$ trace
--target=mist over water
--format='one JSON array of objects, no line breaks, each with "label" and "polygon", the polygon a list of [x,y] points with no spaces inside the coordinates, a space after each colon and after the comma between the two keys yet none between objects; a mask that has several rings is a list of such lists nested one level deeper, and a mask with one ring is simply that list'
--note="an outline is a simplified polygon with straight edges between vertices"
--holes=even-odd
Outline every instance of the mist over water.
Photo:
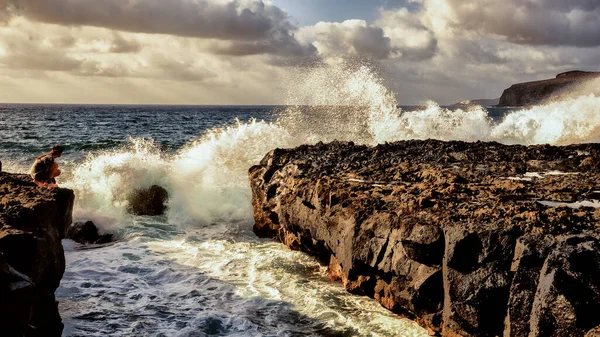
[{"label": "mist over water", "polygon": [[[247,171],[274,148],[287,148],[320,141],[346,140],[369,145],[407,139],[482,140],[513,144],[566,144],[598,141],[600,137],[600,98],[590,95],[520,110],[502,110],[499,115],[487,108],[449,109],[428,101],[423,108],[399,109],[393,93],[386,88],[382,79],[366,65],[344,63],[290,72],[286,107],[245,108],[227,107],[201,108],[143,107],[113,111],[108,107],[46,107],[50,112],[41,119],[55,123],[55,134],[44,128],[21,128],[14,119],[28,120],[33,108],[8,106],[1,110],[0,130],[9,136],[0,142],[0,155],[8,170],[25,171],[30,158],[44,151],[43,144],[65,143],[73,152],[60,160],[66,174],[58,182],[76,191],[75,219],[93,220],[105,231],[115,232],[121,241],[107,246],[83,250],[71,241],[65,241],[67,270],[58,293],[66,326],[65,336],[93,335],[224,336],[414,336],[426,335],[413,323],[396,317],[371,300],[346,294],[340,285],[327,281],[323,267],[304,254],[289,251],[279,243],[257,239],[250,230],[253,222]],[[126,197],[129,192],[155,184],[162,186],[169,192],[169,211],[163,217],[137,217],[125,214]],[[85,124],[81,123],[83,113],[91,116]]]}]

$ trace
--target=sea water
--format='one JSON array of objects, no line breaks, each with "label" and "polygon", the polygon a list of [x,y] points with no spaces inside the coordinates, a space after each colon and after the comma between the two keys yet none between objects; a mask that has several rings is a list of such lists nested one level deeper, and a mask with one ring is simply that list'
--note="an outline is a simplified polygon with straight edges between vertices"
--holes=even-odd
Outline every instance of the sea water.
[{"label": "sea water", "polygon": [[[411,321],[392,314],[370,298],[347,294],[340,284],[328,280],[325,267],[311,257],[299,252],[292,252],[280,243],[256,237],[251,230],[253,222],[247,171],[272,149],[322,141],[347,140],[369,145],[406,139],[487,140],[511,144],[564,144],[599,141],[600,135],[600,99],[591,95],[522,110],[475,107],[464,109],[448,109],[427,101],[420,107],[399,108],[394,96],[367,66],[354,66],[320,67],[300,72],[286,99],[286,106],[122,106],[98,105],[0,105],[0,157],[5,171],[25,172],[36,157],[56,144],[63,144],[67,150],[58,161],[63,171],[58,183],[76,192],[74,220],[93,220],[102,231],[115,234],[116,241],[107,245],[85,246],[64,239],[67,268],[56,295],[65,327],[64,336],[424,336],[426,332]],[[132,216],[125,213],[127,193],[146,186],[161,185],[169,192],[169,207],[166,215],[155,217]]]}]

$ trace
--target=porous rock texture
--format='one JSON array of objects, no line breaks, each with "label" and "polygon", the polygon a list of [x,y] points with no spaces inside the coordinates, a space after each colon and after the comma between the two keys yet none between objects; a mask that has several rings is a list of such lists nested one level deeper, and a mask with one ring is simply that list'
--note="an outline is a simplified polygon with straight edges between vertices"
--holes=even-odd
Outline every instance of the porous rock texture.
[{"label": "porous rock texture", "polygon": [[61,335],[63,327],[54,294],[65,270],[65,258],[61,241],[65,236],[65,228],[71,223],[74,195],[72,190],[59,188],[50,190],[36,186],[29,176],[0,172],[0,336],[44,336],[52,337]]},{"label": "porous rock texture", "polygon": [[67,228],[66,234],[66,238],[82,244],[102,244],[111,242],[113,238],[113,234],[99,234],[99,231],[96,225],[91,221],[76,221]]},{"label": "porous rock texture", "polygon": [[329,263],[329,273],[332,279],[341,281],[349,292],[373,297],[389,310],[412,318],[433,334],[451,336],[584,336],[600,325],[600,214],[594,207],[576,207],[580,204],[548,205],[546,201],[569,203],[588,201],[583,205],[594,206],[593,200],[600,198],[600,144],[557,147],[546,145],[525,147],[481,142],[472,143],[428,140],[400,142],[369,147],[342,142],[273,150],[257,165],[249,169],[255,222],[254,231],[259,236],[276,238],[291,248],[312,254]]},{"label": "porous rock texture", "polygon": [[127,210],[130,214],[139,215],[157,216],[164,214],[167,207],[166,204],[168,201],[168,192],[162,187],[157,185],[153,185],[148,188],[137,189],[131,192],[128,196],[128,201]]}]

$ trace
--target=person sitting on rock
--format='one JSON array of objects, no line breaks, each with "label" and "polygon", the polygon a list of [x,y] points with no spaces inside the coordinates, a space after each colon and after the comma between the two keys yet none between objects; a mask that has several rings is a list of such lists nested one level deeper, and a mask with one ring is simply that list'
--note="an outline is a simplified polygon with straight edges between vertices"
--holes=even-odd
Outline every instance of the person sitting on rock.
[{"label": "person sitting on rock", "polygon": [[36,184],[41,187],[54,188],[58,186],[56,182],[55,177],[59,176],[62,172],[58,169],[58,165],[55,161],[55,159],[61,156],[63,152],[63,146],[57,145],[52,147],[51,151],[37,158],[31,168],[30,173]]}]

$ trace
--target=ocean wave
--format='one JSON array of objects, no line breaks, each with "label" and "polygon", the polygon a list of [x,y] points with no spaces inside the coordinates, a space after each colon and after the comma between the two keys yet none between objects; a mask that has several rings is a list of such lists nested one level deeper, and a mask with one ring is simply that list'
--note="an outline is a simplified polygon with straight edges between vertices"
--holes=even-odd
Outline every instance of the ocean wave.
[{"label": "ocean wave", "polygon": [[599,141],[600,135],[600,98],[588,95],[510,112],[500,121],[492,119],[485,108],[476,106],[465,109],[449,109],[428,101],[424,108],[408,111],[398,109],[394,94],[385,87],[384,82],[367,65],[343,63],[300,72],[293,76],[293,84],[288,93],[288,106],[280,110],[276,122],[255,121],[244,122],[236,121],[232,126],[212,129],[187,144],[174,154],[163,153],[151,139],[131,138],[128,145],[115,150],[96,152],[76,167],[66,186],[76,190],[78,214],[85,214],[85,210],[114,214],[119,217],[124,216],[127,194],[133,190],[156,184],[166,188],[170,196],[168,217],[171,223],[203,225],[218,221],[251,221],[250,193],[246,171],[272,149],[294,147],[301,144],[342,140],[371,145],[386,142],[414,139],[430,139],[475,141],[480,140],[514,144],[566,144]]}]

